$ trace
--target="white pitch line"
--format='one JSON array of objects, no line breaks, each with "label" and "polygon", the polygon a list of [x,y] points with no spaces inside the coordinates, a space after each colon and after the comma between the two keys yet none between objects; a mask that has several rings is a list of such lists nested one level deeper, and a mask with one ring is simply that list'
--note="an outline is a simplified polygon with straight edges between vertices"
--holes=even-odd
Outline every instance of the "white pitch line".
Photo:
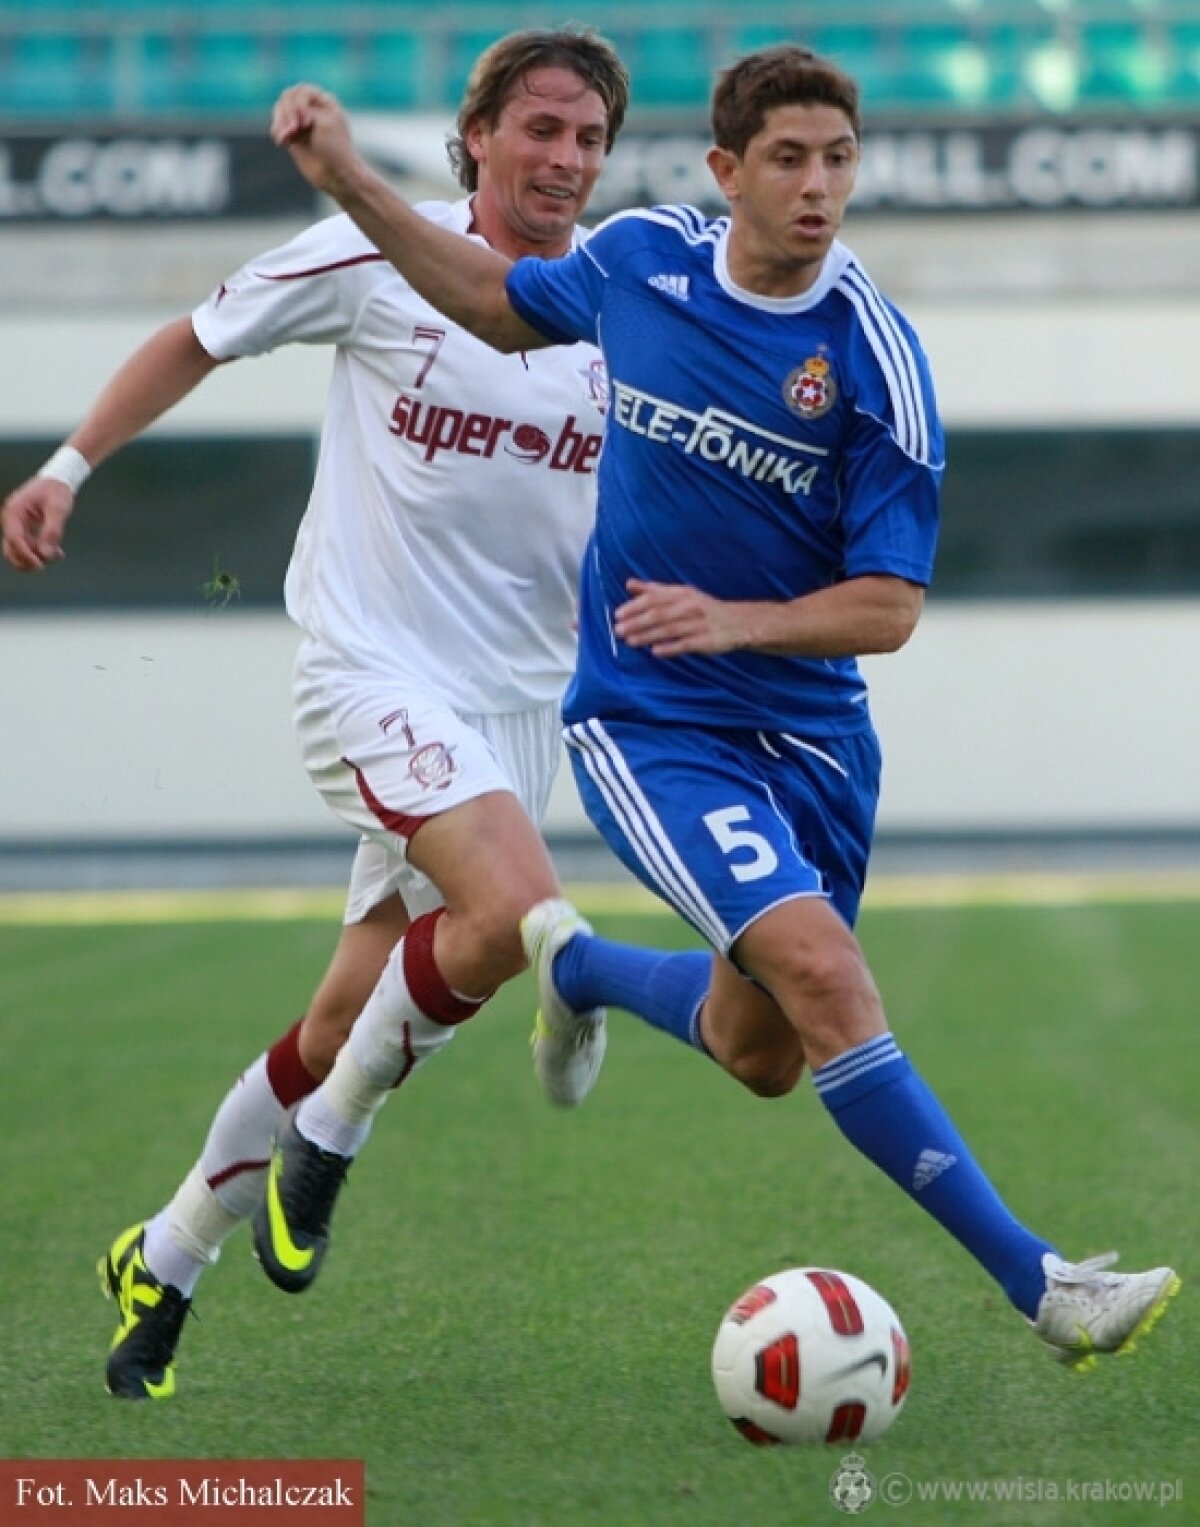
[{"label": "white pitch line", "polygon": [[[219,921],[341,921],[345,895],[339,890],[320,888],[210,890],[117,890],[98,892],[39,892],[0,894],[0,926],[40,926],[197,923]],[[1099,904],[1200,902],[1200,873],[1189,871],[882,875],[871,881],[863,904],[867,912],[1003,905],[1064,906]],[[585,913],[597,915],[677,915],[637,884],[578,883],[567,886],[567,893]]]},{"label": "white pitch line", "polygon": [[882,876],[868,884],[863,907],[884,910],[1008,905],[1059,906],[1106,904],[1189,903],[1200,901],[1200,871],[1014,872],[972,875],[943,873],[939,874]]}]

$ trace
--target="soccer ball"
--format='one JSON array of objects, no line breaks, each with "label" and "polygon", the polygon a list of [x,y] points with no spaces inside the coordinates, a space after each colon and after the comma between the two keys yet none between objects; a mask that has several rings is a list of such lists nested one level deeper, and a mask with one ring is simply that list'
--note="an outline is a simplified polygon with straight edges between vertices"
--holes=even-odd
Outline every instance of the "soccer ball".
[{"label": "soccer ball", "polygon": [[734,1426],[753,1444],[870,1442],[880,1436],[899,1414],[910,1382],[910,1348],[893,1308],[865,1282],[845,1272],[806,1267],[781,1271],[754,1284],[728,1310],[719,1326],[712,1353],[712,1372],[719,1402]]}]

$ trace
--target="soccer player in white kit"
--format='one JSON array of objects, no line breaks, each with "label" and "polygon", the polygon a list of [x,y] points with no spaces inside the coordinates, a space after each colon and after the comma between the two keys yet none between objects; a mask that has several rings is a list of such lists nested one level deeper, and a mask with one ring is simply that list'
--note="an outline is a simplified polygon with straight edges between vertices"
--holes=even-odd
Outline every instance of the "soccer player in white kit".
[{"label": "soccer player in white kit", "polygon": [[[234,1228],[261,1205],[273,1137],[280,1136],[270,1202],[297,1177],[311,1216],[305,1231],[266,1214],[257,1250],[270,1277],[290,1291],[309,1286],[326,1248],[329,1210],[311,1195],[313,1171],[336,1190],[347,1159],[364,1143],[373,1110],[315,1092],[368,1000],[399,1014],[403,1038],[394,1051],[368,1048],[348,1069],[394,1088],[442,1047],[500,984],[524,968],[519,918],[559,887],[538,830],[560,755],[560,697],[574,662],[577,568],[592,522],[606,388],[602,359],[590,344],[504,357],[446,320],[418,296],[343,214],[246,263],[192,313],[162,328],[117,373],[67,443],[3,505],[3,553],[16,568],[38,571],[57,559],[76,493],[91,470],[183,397],[220,363],[298,342],[336,346],[316,477],[286,578],[286,610],[304,633],[295,668],[296,725],[304,762],[324,799],[360,836],[338,948],[305,1016],[247,1069],[220,1105],[199,1160],[163,1210],[119,1235],[99,1267],[121,1313],[105,1371],[110,1393],[131,1399],[169,1397],[175,1390],[174,1356],[196,1281]],[[467,198],[422,206],[423,216],[511,255],[563,256],[583,237],[576,224],[626,112],[628,75],[610,46],[590,30],[518,31],[486,50],[472,74],[449,153]],[[553,1100],[570,1105],[590,1088],[604,1050],[604,1014],[597,1011],[582,1035],[540,1035],[537,1069]],[[300,1134],[288,1113],[307,1097],[313,1114]]]}]

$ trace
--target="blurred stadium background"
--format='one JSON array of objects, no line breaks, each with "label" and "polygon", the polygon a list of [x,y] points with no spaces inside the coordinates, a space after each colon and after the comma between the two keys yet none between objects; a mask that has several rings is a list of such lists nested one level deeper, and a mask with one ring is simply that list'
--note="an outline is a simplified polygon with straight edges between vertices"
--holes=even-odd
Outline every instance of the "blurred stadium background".
[{"label": "blurred stadium background", "polygon": [[[742,51],[779,39],[801,40],[830,55],[862,81],[867,125],[863,173],[845,233],[881,285],[912,316],[932,356],[951,442],[941,569],[924,626],[908,652],[871,666],[888,767],[881,818],[882,863],[932,854],[1104,851],[1200,860],[1200,258],[1200,17],[1194,0],[862,0],[820,4],[544,3],[169,4],[0,1],[0,493],[38,467],[115,367],[158,323],[192,307],[230,270],[324,212],[265,137],[269,108],[280,87],[307,76],[341,93],[369,154],[410,194],[451,194],[442,145],[471,62],[486,43],[515,26],[587,21],[617,41],[634,77],[634,116],[606,171],[595,210],[679,198],[713,206],[703,162],[712,72]],[[350,845],[317,801],[294,756],[287,696],[293,635],[280,609],[281,576],[310,475],[329,354],[314,350],[228,368],[87,486],[64,565],[37,579],[0,568],[0,886],[140,878],[209,854],[212,877],[339,875]],[[550,827],[563,850],[592,844],[564,779]],[[240,599],[211,608],[202,590],[218,567],[239,579]]]}]

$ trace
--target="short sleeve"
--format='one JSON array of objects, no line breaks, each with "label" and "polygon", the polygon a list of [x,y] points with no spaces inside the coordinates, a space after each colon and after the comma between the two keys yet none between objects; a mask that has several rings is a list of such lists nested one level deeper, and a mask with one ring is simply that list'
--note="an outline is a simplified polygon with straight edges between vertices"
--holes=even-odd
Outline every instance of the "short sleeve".
[{"label": "short sleeve", "polygon": [[254,257],[227,279],[192,314],[193,327],[202,346],[218,360],[264,354],[287,343],[335,344],[349,342],[363,307],[385,264],[381,255],[358,232],[348,218],[338,216],[312,226],[289,243]]},{"label": "short sleeve", "polygon": [[840,494],[846,542],[844,573],[850,577],[885,573],[926,585],[932,576],[938,531],[940,488],[945,458],[945,444],[929,363],[915,333],[902,314],[871,288],[869,299],[859,309],[867,319],[851,328],[847,374],[853,378],[853,420],[845,447]]},{"label": "short sleeve", "polygon": [[875,575],[897,576],[925,586],[932,578],[938,534],[942,464],[933,465],[916,461],[898,446],[890,430],[868,415],[859,416],[845,455],[841,493],[845,538],[844,574],[848,577]]},{"label": "short sleeve", "polygon": [[517,261],[509,271],[506,282],[509,299],[518,316],[548,338],[560,343],[584,342],[599,344],[598,327],[607,278],[593,251],[594,239],[569,255],[551,260],[529,257]]}]

